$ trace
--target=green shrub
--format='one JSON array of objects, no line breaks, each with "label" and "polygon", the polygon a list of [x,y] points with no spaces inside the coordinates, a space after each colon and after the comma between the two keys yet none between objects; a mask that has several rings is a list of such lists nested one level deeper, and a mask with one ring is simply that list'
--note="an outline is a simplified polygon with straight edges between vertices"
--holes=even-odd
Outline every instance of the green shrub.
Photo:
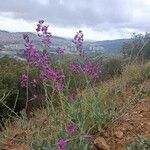
[{"label": "green shrub", "polygon": [[102,78],[107,79],[111,78],[112,77],[121,75],[122,71],[123,71],[122,60],[119,58],[117,58],[113,57],[115,58],[110,58],[110,59],[103,62],[102,71]]},{"label": "green shrub", "polygon": [[[4,57],[0,59],[0,71],[1,69],[0,76],[0,98],[2,98],[4,94],[6,94],[5,95],[9,93],[9,94],[5,99],[0,102],[0,120],[2,120],[2,118],[7,116],[9,111],[6,107],[7,106],[11,108],[13,108],[17,97],[18,97],[19,88],[18,87],[19,81],[19,77],[23,69],[22,63],[18,62],[12,58]],[[21,108],[19,100],[16,105],[16,108],[19,107]],[[3,105],[5,104],[6,106]]]},{"label": "green shrub", "polygon": [[[2,119],[6,118],[9,116],[10,112],[13,114],[10,110],[12,109],[13,111],[18,113],[24,108],[26,99],[26,88],[21,88],[20,85],[20,77],[23,72],[25,72],[25,62],[13,59],[14,58],[4,57],[0,59],[0,68],[1,72],[0,73],[0,98],[2,98],[4,94],[8,96],[4,99],[0,101],[0,121],[1,123]],[[33,88],[29,86],[29,97],[30,99],[33,95],[34,94],[40,95],[42,98],[43,92],[42,85],[39,80],[39,84],[36,89],[33,89]],[[38,73],[38,71],[33,69],[32,71],[31,69],[30,79],[32,79],[36,77]],[[38,104],[36,101],[36,105]],[[31,103],[32,105],[32,102]]]},{"label": "green shrub", "polygon": [[135,84],[133,85],[137,85],[145,80],[150,79],[150,63],[145,63],[147,64],[135,64],[127,66],[125,68],[123,72],[123,76],[126,76],[128,79],[128,83],[132,85]]}]

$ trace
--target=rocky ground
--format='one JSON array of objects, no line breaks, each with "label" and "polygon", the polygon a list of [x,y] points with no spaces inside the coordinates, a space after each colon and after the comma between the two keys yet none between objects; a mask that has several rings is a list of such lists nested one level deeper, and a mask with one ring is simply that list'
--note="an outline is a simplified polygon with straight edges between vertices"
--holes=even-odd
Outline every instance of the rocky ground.
[{"label": "rocky ground", "polygon": [[[104,150],[124,150],[126,149],[126,145],[134,141],[137,136],[140,135],[141,135],[146,138],[150,138],[150,98],[146,96],[142,96],[142,98],[135,101],[125,112],[120,118],[115,121],[111,127],[107,129],[103,136],[100,136],[95,139],[95,145],[97,145],[97,149]],[[124,96],[125,100],[126,99],[132,95],[132,93],[128,91]],[[148,83],[144,86],[148,88],[150,87],[150,84]]]},{"label": "rocky ground", "polygon": [[146,98],[145,99],[141,99],[140,101],[134,103],[131,107],[120,119],[115,122],[111,128],[107,130],[106,138],[107,142],[110,147],[111,150],[124,150],[126,145],[127,144],[133,141],[137,136],[138,135],[142,135],[145,137],[150,138],[150,99]]}]

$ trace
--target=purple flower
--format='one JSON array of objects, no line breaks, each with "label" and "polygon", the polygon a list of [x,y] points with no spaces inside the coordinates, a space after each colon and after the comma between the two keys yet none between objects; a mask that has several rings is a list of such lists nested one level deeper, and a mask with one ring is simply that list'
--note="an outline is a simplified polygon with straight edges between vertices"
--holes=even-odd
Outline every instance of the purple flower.
[{"label": "purple flower", "polygon": [[47,80],[48,79],[55,80],[56,76],[56,74],[54,70],[52,69],[47,68],[43,68],[41,71],[41,75],[42,79],[46,79]]},{"label": "purple flower", "polygon": [[72,41],[73,43],[79,46],[82,46],[83,42],[83,36],[84,36],[81,30],[79,30],[79,33],[78,31],[76,35],[75,35],[73,40]]},{"label": "purple flower", "polygon": [[55,85],[55,87],[58,92],[62,92],[64,88],[64,84],[61,82],[57,82],[56,80]]},{"label": "purple flower", "polygon": [[79,33],[78,31],[76,35],[75,35],[73,40],[72,41],[76,46],[77,52],[79,53],[80,57],[83,53],[82,49],[83,45],[83,36],[84,36],[81,30],[79,30]]},{"label": "purple flower", "polygon": [[64,52],[64,49],[59,47],[56,49],[57,56],[58,55],[59,56],[63,56]]},{"label": "purple flower", "polygon": [[38,34],[42,39],[42,41],[46,49],[48,48],[51,42],[51,38],[52,36],[50,32],[48,32],[48,27],[50,26],[46,26],[45,27],[44,22],[43,20],[40,20],[37,25],[36,32],[37,30]]},{"label": "purple flower", "polygon": [[36,87],[37,86],[37,82],[36,79],[33,79],[31,83],[33,87]]},{"label": "purple flower", "polygon": [[39,20],[39,24],[43,24],[44,22],[44,20]]},{"label": "purple flower", "polygon": [[52,37],[51,33],[44,33],[42,43],[43,41],[44,45],[49,47],[49,45],[51,42],[51,37]]},{"label": "purple flower", "polygon": [[20,81],[21,87],[26,87],[27,85],[27,83],[28,79],[26,74],[22,74],[21,79],[21,83]]},{"label": "purple flower", "polygon": [[37,30],[37,32],[41,31],[41,25],[39,24],[37,24],[36,32]]},{"label": "purple flower", "polygon": [[68,135],[72,135],[76,127],[75,125],[71,123],[71,124],[68,125],[67,130]]},{"label": "purple flower", "polygon": [[71,101],[75,101],[77,98],[77,92],[73,91],[72,90],[69,94],[69,100]]},{"label": "purple flower", "polygon": [[39,20],[38,24],[37,25],[36,31],[38,32],[41,31],[42,27],[42,24],[45,22],[43,20]]},{"label": "purple flower", "polygon": [[27,34],[23,34],[23,38],[27,44],[28,42],[29,44],[29,36]]},{"label": "purple flower", "polygon": [[63,70],[58,70],[56,73],[56,80],[59,81],[64,79],[64,75],[62,71]]},{"label": "purple flower", "polygon": [[98,64],[86,64],[84,67],[83,72],[84,70],[84,73],[90,76],[94,79],[98,79],[100,77],[101,71],[101,66]]},{"label": "purple flower", "polygon": [[86,64],[83,70],[86,74],[91,75],[93,73],[93,69],[94,69],[92,64]]},{"label": "purple flower", "polygon": [[47,26],[43,25],[41,29],[42,32],[46,34],[49,26]]},{"label": "purple flower", "polygon": [[67,141],[65,139],[61,139],[58,143],[58,145],[60,149],[61,150],[65,150],[67,145]]},{"label": "purple flower", "polygon": [[40,55],[38,62],[38,63],[41,67],[43,69],[48,69],[51,63],[47,55]]},{"label": "purple flower", "polygon": [[48,77],[51,79],[55,79],[56,78],[56,74],[54,70],[53,69],[49,69],[48,72]]},{"label": "purple flower", "polygon": [[29,37],[26,33],[24,36],[23,34],[24,41],[25,39],[25,43],[24,56],[26,57],[27,61],[30,65],[36,65],[38,59],[38,55],[39,56],[37,51],[35,47],[33,45],[32,41],[30,41]]},{"label": "purple flower", "polygon": [[48,72],[45,68],[44,70],[41,70],[40,75],[41,79],[46,80],[48,79]]},{"label": "purple flower", "polygon": [[37,53],[37,51],[33,46],[30,52],[30,56],[32,57],[36,57]]},{"label": "purple flower", "polygon": [[71,72],[78,73],[81,71],[80,65],[76,63],[72,63],[71,65],[70,63],[69,69]]}]

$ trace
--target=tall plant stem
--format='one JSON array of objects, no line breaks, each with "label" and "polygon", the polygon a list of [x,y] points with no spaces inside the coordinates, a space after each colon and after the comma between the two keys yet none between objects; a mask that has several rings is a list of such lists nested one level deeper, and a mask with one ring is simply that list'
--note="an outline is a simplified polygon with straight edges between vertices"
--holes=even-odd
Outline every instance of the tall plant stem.
[{"label": "tall plant stem", "polygon": [[27,112],[28,105],[29,95],[29,63],[27,66],[27,79],[26,92],[26,98],[25,111]]}]

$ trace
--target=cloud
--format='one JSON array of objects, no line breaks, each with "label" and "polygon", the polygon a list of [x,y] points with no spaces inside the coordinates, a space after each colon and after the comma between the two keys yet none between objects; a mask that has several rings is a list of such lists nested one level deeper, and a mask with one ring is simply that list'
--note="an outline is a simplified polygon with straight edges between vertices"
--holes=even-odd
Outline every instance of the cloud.
[{"label": "cloud", "polygon": [[35,21],[39,19],[39,18],[43,18],[47,20],[49,22],[53,24],[67,26],[80,26],[84,25],[89,26],[96,26],[102,23],[115,23],[117,24],[122,22],[127,22],[132,19],[132,8],[131,1],[129,4],[129,0],[123,1],[125,0],[90,0],[38,0],[5,0],[1,6],[0,4],[0,10],[3,12],[13,12],[15,18],[21,18],[31,21],[29,20]]},{"label": "cloud", "polygon": [[60,28],[87,28],[88,31],[93,30],[93,32],[109,32],[111,33],[114,29],[114,32],[125,32],[130,30],[141,31],[149,31],[150,21],[149,19],[150,15],[150,4],[149,0],[5,0],[0,6],[0,13],[1,17],[5,17],[18,20],[20,19],[25,21],[31,23],[35,22],[40,19],[44,19],[47,22],[53,26]]}]

